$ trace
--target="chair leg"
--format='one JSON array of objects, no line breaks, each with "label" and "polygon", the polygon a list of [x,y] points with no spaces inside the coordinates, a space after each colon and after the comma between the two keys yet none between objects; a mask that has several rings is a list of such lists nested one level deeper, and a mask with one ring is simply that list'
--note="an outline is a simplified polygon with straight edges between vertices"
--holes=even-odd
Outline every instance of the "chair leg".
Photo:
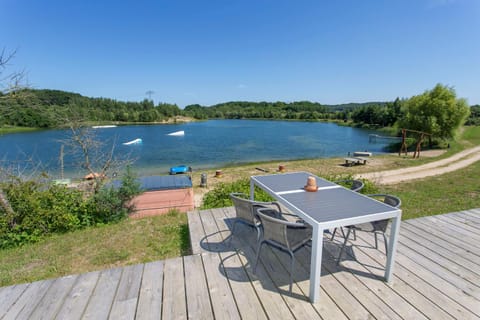
[{"label": "chair leg", "polygon": [[[330,240],[333,241],[335,235],[337,230],[337,228],[334,228],[334,230],[332,236]],[[343,227],[340,227],[340,231],[341,231],[343,237],[345,238],[346,236],[344,232],[344,231]],[[356,236],[354,232],[355,237],[354,240],[356,240]]]},{"label": "chair leg", "polygon": [[232,245],[231,244],[232,239],[233,239],[236,226],[237,220],[234,220],[232,227],[231,234],[228,242],[228,246]]},{"label": "chair leg", "polygon": [[358,240],[356,238],[356,232],[355,228],[353,228],[353,231],[354,241]]},{"label": "chair leg", "polygon": [[261,249],[264,242],[262,241],[258,244],[257,251],[255,263],[253,269],[253,274],[256,274],[256,270],[258,263]]},{"label": "chair leg", "polygon": [[337,265],[339,264],[345,248],[349,237],[351,232],[352,228],[348,228],[348,232],[347,233],[343,244],[341,248],[340,253],[337,260]]},{"label": "chair leg", "polygon": [[257,244],[259,243],[261,236],[261,228],[259,226],[255,226],[257,233]]},{"label": "chair leg", "polygon": [[376,232],[374,232],[375,242],[375,248],[378,249],[378,238],[377,240],[378,233]]},{"label": "chair leg", "polygon": [[388,246],[387,239],[385,233],[382,233],[384,239],[385,249],[385,253],[388,258]]},{"label": "chair leg", "polygon": [[334,228],[331,239],[329,240],[333,241],[337,230],[337,228]]},{"label": "chair leg", "polygon": [[290,254],[291,260],[290,278],[289,292],[291,296],[292,292],[293,281],[294,263],[295,263],[294,254],[291,252],[287,252]]}]

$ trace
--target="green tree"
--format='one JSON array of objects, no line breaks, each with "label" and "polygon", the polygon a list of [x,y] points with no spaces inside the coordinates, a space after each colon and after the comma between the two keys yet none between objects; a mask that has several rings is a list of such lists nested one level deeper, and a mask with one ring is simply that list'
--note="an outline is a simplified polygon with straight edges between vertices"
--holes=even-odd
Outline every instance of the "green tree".
[{"label": "green tree", "polygon": [[426,132],[432,134],[434,138],[446,139],[453,138],[459,127],[464,124],[470,112],[469,107],[465,99],[457,99],[456,94],[454,89],[440,84],[438,84],[431,90],[426,90],[423,94],[411,97],[410,99],[406,100],[403,106],[403,116],[400,120],[400,126],[404,128]]},{"label": "green tree", "polygon": [[480,125],[480,105],[472,105],[470,108],[470,115],[466,122],[466,125]]}]

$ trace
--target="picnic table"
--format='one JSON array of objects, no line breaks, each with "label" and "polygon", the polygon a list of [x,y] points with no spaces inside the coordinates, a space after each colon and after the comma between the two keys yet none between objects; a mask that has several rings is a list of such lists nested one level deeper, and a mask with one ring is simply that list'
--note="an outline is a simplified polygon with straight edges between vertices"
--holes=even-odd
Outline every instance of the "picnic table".
[{"label": "picnic table", "polygon": [[344,158],[346,167],[347,166],[350,166],[354,165],[361,164],[365,165],[367,161],[367,158],[363,157],[347,157],[345,158]]}]

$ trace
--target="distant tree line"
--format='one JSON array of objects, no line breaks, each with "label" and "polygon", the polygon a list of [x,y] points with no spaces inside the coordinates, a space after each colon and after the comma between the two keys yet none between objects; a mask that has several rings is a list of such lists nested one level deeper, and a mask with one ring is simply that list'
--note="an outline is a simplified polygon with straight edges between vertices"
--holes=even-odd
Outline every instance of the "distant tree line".
[{"label": "distant tree line", "polygon": [[[177,116],[185,116],[201,120],[206,119],[265,119],[307,121],[336,121],[372,128],[399,126],[440,134],[441,138],[451,136],[451,129],[438,129],[443,126],[455,126],[464,122],[468,125],[480,125],[480,105],[469,107],[463,99],[457,99],[453,89],[439,84],[434,89],[408,99],[397,99],[392,102],[375,102],[328,105],[308,101],[284,102],[257,102],[235,101],[208,106],[194,105],[186,106],[183,110],[174,104],[161,103],[154,105],[153,101],[145,99],[140,102],[125,102],[112,99],[85,97],[79,94],[55,90],[40,90],[26,89],[6,94],[0,93],[0,126],[10,125],[17,126],[46,128],[59,127],[65,124],[65,120],[73,115],[78,119],[94,122],[119,122],[152,123],[165,121]],[[450,123],[443,123],[449,118]]]},{"label": "distant tree line", "polygon": [[467,120],[465,124],[468,125],[480,125],[480,105],[472,105],[470,108],[470,115]]},{"label": "distant tree line", "polygon": [[74,116],[85,121],[100,122],[160,122],[182,114],[182,110],[176,105],[161,103],[155,106],[153,101],[146,99],[140,102],[125,102],[104,98],[94,98],[84,97],[79,94],[55,90],[38,90],[26,89],[21,91],[2,95],[0,92],[0,126],[10,125],[15,126],[45,128],[59,127],[65,124],[65,120]]},{"label": "distant tree line", "polygon": [[346,121],[351,120],[357,109],[381,110],[389,103],[381,102],[355,103],[336,105],[323,105],[319,103],[307,101],[285,102],[254,102],[234,101],[206,107],[197,104],[186,106],[184,110],[185,115],[198,119],[270,119],[307,121],[332,120]]}]

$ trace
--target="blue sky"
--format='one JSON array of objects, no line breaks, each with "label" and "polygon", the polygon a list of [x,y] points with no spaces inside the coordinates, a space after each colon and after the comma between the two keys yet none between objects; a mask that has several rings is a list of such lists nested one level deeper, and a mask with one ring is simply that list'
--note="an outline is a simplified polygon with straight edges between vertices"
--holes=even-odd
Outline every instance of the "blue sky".
[{"label": "blue sky", "polygon": [[480,104],[480,0],[334,0],[222,0],[204,1],[160,0],[154,1],[66,0],[0,0],[0,49],[17,50],[15,58],[8,67],[9,71],[26,70],[30,84],[35,88],[60,89],[94,97],[104,97],[132,101],[143,100],[149,90],[155,91],[151,98],[156,102],[174,103],[182,107],[189,104],[209,105],[229,101],[287,101],[308,100],[328,104],[374,101],[391,101],[397,97],[407,98],[433,88],[438,83],[454,87],[458,97],[466,98],[470,104]]}]

